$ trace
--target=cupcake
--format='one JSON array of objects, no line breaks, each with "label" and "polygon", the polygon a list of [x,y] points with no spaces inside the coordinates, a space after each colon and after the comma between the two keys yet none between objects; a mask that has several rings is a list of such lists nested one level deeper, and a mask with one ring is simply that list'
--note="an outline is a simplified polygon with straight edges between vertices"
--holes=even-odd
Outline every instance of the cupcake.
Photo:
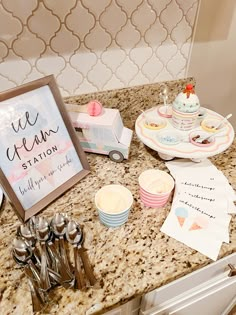
[{"label": "cupcake", "polygon": [[194,91],[192,84],[188,84],[183,92],[179,93],[173,103],[172,114],[172,125],[176,128],[180,130],[190,130],[194,128],[197,122],[199,113],[200,105],[199,100],[197,96]]}]

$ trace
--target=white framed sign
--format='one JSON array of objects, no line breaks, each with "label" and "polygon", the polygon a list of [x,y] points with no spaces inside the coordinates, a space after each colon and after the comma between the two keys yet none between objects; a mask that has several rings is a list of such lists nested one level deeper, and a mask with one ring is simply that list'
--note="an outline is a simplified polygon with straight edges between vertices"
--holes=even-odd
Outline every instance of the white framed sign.
[{"label": "white framed sign", "polygon": [[8,196],[12,204],[20,218],[25,221],[41,210],[56,198],[76,183],[89,172],[89,166],[85,155],[81,147],[66,110],[57,85],[53,76],[49,76],[26,84],[8,91],[0,93],[0,178],[3,189]]}]

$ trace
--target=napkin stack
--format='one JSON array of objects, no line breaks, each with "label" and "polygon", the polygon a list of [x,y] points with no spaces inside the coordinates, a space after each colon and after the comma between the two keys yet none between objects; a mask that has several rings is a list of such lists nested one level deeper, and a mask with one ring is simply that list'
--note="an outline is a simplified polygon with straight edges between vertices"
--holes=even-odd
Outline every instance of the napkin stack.
[{"label": "napkin stack", "polygon": [[207,256],[213,260],[217,259],[223,241],[229,244],[229,225],[231,218],[230,213],[236,213],[236,208],[234,204],[236,200],[235,192],[228,182],[227,178],[208,160],[199,163],[195,163],[191,161],[182,159],[182,160],[166,162],[166,165],[175,179],[175,192],[170,213],[162,226],[161,231]]}]

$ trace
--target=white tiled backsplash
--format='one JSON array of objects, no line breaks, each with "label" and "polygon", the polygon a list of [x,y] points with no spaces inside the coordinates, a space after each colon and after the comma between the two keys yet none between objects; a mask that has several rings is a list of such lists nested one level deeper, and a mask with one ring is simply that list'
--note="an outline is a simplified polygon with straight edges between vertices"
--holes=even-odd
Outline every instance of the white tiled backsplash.
[{"label": "white tiled backsplash", "polygon": [[0,91],[4,90],[49,74],[54,74],[63,96],[93,92],[181,78],[185,77],[193,39],[194,27],[200,0],[67,0],[0,0]]}]

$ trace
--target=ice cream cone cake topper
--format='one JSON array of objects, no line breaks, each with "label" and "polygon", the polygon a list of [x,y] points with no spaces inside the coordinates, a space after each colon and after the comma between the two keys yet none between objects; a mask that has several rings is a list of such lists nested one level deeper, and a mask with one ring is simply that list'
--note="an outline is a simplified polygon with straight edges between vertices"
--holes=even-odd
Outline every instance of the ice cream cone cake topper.
[{"label": "ice cream cone cake topper", "polygon": [[186,93],[188,99],[190,96],[190,94],[195,94],[195,92],[193,88],[193,85],[192,84],[188,84],[185,89],[183,93]]},{"label": "ice cream cone cake topper", "polygon": [[185,221],[188,216],[188,211],[187,209],[182,207],[179,207],[175,209],[175,214],[176,216],[180,226],[182,227]]}]

